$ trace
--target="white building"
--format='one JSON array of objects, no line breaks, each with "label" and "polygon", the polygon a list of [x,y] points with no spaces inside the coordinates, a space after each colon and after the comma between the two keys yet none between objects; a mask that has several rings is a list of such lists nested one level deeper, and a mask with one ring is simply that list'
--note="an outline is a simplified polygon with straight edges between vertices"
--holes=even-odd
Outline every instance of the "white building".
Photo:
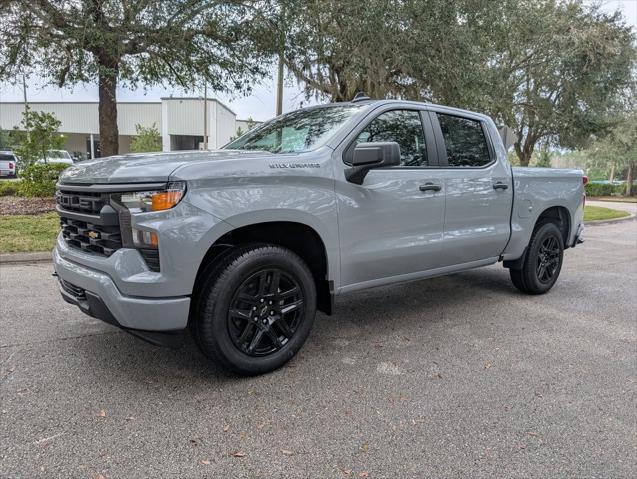
[{"label": "white building", "polygon": [[[118,114],[119,148],[120,153],[130,152],[131,139],[136,135],[136,125],[150,127],[154,125],[161,134],[163,151],[198,149],[202,147],[204,139],[204,100],[200,98],[182,98],[170,97],[162,98],[160,102],[118,102],[117,107]],[[65,138],[65,148],[73,155],[87,158],[100,157],[98,109],[98,102],[31,102],[28,107],[33,111],[52,113],[61,123],[59,131]],[[236,134],[238,127],[245,133],[248,129],[248,120],[237,120],[236,115],[231,109],[216,99],[207,99],[207,111],[208,149],[218,148],[229,142]],[[23,116],[24,104],[20,102],[0,102],[0,129],[9,130],[20,126]]]}]

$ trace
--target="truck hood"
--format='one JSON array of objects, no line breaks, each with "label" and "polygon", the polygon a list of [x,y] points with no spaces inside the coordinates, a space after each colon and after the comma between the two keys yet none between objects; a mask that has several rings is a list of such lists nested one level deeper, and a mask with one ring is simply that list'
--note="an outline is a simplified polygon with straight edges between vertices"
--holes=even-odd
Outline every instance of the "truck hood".
[{"label": "truck hood", "polygon": [[218,150],[213,151],[187,151],[120,155],[111,157],[80,162],[65,170],[60,176],[59,181],[63,184],[108,184],[165,182],[176,169],[182,166],[202,162],[214,162],[220,160],[242,159],[247,160],[273,156],[271,153],[260,151]]}]

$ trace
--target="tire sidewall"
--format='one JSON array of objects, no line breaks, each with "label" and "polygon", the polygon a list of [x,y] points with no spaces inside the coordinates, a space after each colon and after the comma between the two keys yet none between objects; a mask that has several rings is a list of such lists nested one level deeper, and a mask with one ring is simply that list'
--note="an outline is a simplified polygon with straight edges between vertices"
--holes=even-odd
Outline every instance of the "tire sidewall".
[{"label": "tire sidewall", "polygon": [[[214,351],[213,355],[227,367],[242,374],[259,374],[273,370],[283,365],[297,353],[307,338],[312,327],[316,309],[316,294],[313,277],[301,259],[289,250],[272,246],[262,246],[245,252],[233,261],[221,271],[219,277],[205,293],[201,305],[198,321],[199,339],[203,348]],[[304,302],[303,318],[292,338],[278,351],[266,356],[256,357],[249,356],[238,349],[232,340],[228,329],[227,316],[235,292],[247,278],[261,270],[270,268],[279,268],[294,278],[300,287]]]}]

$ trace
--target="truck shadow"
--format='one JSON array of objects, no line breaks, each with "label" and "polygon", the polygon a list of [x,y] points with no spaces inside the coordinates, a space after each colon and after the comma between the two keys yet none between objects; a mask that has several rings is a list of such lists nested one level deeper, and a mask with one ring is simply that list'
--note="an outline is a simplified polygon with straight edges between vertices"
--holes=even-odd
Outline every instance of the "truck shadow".
[{"label": "truck shadow", "polygon": [[427,328],[436,323],[445,322],[451,326],[472,320],[470,313],[461,317],[448,311],[461,311],[484,310],[485,300],[496,305],[519,293],[509,281],[508,272],[500,267],[491,267],[454,275],[376,288],[337,297],[335,314],[331,316],[319,313],[310,337],[296,359],[280,370],[259,378],[243,378],[228,373],[200,353],[187,331],[182,332],[183,345],[178,349],[156,347],[124,333],[89,336],[78,342],[77,348],[88,366],[99,371],[105,385],[128,379],[142,385],[151,383],[166,388],[179,388],[186,384],[201,384],[201,388],[209,388],[211,383],[221,386],[230,382],[270,381],[281,374],[287,374],[316,353],[330,349],[338,341],[371,343],[384,340],[388,334],[409,336],[417,328],[419,334],[427,334]]}]

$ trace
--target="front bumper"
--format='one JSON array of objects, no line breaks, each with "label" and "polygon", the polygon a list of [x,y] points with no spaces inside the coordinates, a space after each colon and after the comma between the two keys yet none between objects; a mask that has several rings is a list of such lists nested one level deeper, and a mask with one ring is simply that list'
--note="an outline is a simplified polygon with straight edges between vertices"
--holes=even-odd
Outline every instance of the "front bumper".
[{"label": "front bumper", "polygon": [[190,305],[190,300],[189,296],[154,298],[125,295],[121,293],[109,275],[68,260],[62,257],[56,248],[53,252],[53,262],[55,271],[59,279],[60,291],[64,300],[79,307],[84,313],[133,332],[154,331],[166,332],[184,329],[187,325]]}]

